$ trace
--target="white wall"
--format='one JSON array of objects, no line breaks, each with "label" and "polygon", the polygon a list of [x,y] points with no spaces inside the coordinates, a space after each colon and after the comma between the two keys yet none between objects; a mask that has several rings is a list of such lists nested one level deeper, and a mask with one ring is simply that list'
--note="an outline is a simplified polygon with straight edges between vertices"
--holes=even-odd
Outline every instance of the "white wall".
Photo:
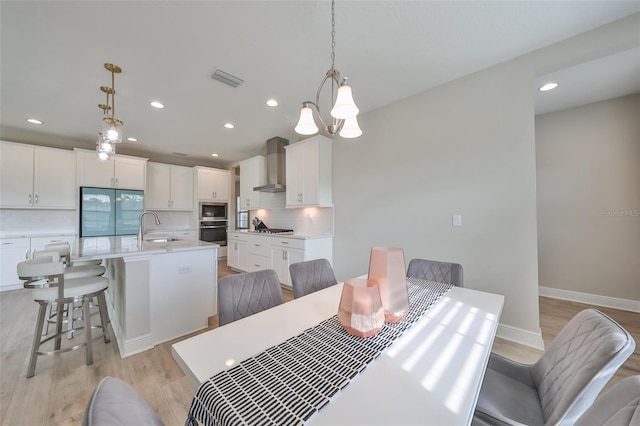
[{"label": "white wall", "polygon": [[[505,295],[505,305],[501,319],[502,330],[513,332],[512,338],[534,346],[541,345],[538,306],[538,279],[533,82],[536,76],[598,57],[607,48],[627,49],[640,43],[637,33],[640,13],[565,41],[430,90],[358,117],[364,134],[357,140],[336,139],[333,148],[335,223],[334,266],[340,280],[366,273],[370,248],[376,245],[396,246],[404,249],[406,261],[419,257],[459,262],[464,266],[464,286]],[[453,214],[462,214],[463,228],[453,228],[450,221]],[[354,93],[357,102],[357,88],[354,84]]]},{"label": "white wall", "polygon": [[570,291],[640,301],[640,184],[640,94],[637,94],[536,117],[536,140],[538,199],[539,273],[541,286]]},{"label": "white wall", "polygon": [[[336,234],[334,264],[340,280],[366,273],[371,246],[396,246],[404,249],[406,262],[415,257],[457,262],[464,266],[464,286],[506,295],[502,322],[539,334],[537,287],[537,265],[535,187],[534,106],[529,84],[532,75],[516,63],[507,63],[439,87],[363,116],[360,124],[366,134],[356,140],[337,140],[334,144],[334,193]],[[452,214],[462,214],[463,227],[452,227]]]}]

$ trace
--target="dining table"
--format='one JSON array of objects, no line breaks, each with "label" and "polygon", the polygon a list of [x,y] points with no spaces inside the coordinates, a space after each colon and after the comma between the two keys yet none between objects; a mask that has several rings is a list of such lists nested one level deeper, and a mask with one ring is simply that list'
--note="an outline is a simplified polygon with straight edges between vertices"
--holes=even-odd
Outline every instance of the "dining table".
[{"label": "dining table", "polygon": [[364,338],[349,335],[336,317],[342,292],[343,282],[173,344],[171,348],[172,356],[197,389],[185,424],[223,425],[227,424],[406,425],[470,425],[504,304],[503,295],[440,283],[407,278],[410,308],[406,318],[395,324],[385,324],[375,336]]}]

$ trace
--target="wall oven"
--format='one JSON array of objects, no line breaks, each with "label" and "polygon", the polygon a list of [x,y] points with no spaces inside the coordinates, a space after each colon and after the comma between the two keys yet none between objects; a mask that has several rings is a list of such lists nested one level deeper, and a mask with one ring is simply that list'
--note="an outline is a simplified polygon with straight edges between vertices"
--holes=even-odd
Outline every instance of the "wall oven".
[{"label": "wall oven", "polygon": [[227,203],[200,203],[199,213],[200,211],[200,240],[218,244],[222,247],[227,246],[227,231],[228,227],[227,208]]}]

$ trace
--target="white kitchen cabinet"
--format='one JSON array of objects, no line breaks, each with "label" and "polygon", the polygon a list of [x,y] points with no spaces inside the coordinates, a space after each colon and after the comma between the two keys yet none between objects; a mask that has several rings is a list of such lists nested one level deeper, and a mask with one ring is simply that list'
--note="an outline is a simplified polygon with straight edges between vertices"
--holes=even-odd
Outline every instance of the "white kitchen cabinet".
[{"label": "white kitchen cabinet", "polygon": [[204,201],[229,202],[230,172],[227,170],[195,166],[194,171],[196,186],[196,192],[198,200]]},{"label": "white kitchen cabinet", "polygon": [[[304,240],[272,240],[271,245],[271,268],[275,270],[279,278],[279,281],[289,287],[291,287],[291,279],[289,269],[289,265],[305,260],[304,255]],[[301,246],[302,249],[294,248],[290,246],[297,246]]]},{"label": "white kitchen cabinet", "polygon": [[4,238],[0,239],[0,291],[18,289],[23,287],[23,281],[18,278],[16,270],[17,264],[21,261],[33,258],[33,252],[43,250],[47,244],[54,243],[66,242],[73,246],[75,239],[75,235],[65,235],[45,237],[30,237]]},{"label": "white kitchen cabinet", "polygon": [[193,192],[194,182],[192,169],[188,167],[158,163],[148,162],[146,168],[147,178],[145,194],[145,208],[157,210],[168,210],[193,211]]},{"label": "white kitchen cabinet", "polygon": [[320,207],[332,207],[332,141],[324,136],[319,135],[314,137],[286,146],[286,208],[294,208],[315,206]]},{"label": "white kitchen cabinet", "polygon": [[227,258],[227,265],[231,268],[242,271],[248,271],[248,242],[246,236],[240,233],[228,233]]},{"label": "white kitchen cabinet", "polygon": [[257,156],[239,162],[240,168],[240,198],[241,208],[246,210],[265,208],[270,208],[271,198],[271,194],[263,192],[253,191],[254,187],[266,185],[266,158],[263,156]]},{"label": "white kitchen cabinet", "polygon": [[248,248],[247,272],[252,272],[271,268],[270,253],[270,239],[268,236],[258,235],[246,235]]},{"label": "white kitchen cabinet", "polygon": [[4,238],[0,240],[0,291],[17,289],[23,287],[23,281],[18,278],[17,271],[17,264],[22,261],[28,259],[30,255],[30,238]]},{"label": "white kitchen cabinet", "polygon": [[95,151],[80,150],[76,149],[77,165],[77,178],[78,186],[141,190],[145,190],[146,176],[146,167],[147,159],[142,158],[118,155],[112,157],[105,161],[98,160]]},{"label": "white kitchen cabinet", "polygon": [[75,209],[77,196],[76,177],[76,164],[74,152],[67,150],[39,147],[2,141],[0,145],[0,208],[17,208],[66,209]]}]

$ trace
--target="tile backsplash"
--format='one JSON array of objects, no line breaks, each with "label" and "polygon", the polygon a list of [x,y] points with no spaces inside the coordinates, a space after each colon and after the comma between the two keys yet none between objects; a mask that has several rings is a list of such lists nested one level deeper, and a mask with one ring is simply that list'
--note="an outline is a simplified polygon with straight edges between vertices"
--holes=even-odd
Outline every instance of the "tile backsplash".
[{"label": "tile backsplash", "polygon": [[[252,210],[250,213],[250,222],[253,217],[259,217],[269,228],[280,228],[293,229],[296,233],[316,235],[333,235],[334,231],[334,208],[328,208],[312,207],[293,209],[288,209],[284,207],[285,203],[285,192],[272,194],[274,196],[273,205],[284,206],[279,208]],[[250,229],[253,229],[253,225],[250,225]]]},{"label": "tile backsplash", "polygon": [[28,235],[49,234],[78,234],[76,210],[26,210],[0,209],[0,236]]}]

